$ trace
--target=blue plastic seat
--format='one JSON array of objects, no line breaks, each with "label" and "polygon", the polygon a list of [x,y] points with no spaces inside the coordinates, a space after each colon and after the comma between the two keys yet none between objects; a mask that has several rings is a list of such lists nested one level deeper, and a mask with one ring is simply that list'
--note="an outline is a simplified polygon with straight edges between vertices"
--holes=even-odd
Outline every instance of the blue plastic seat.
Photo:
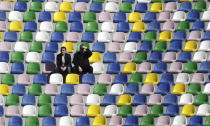
[{"label": "blue plastic seat", "polygon": [[36,32],[37,30],[37,23],[35,22],[26,22],[24,27],[24,31]]},{"label": "blue plastic seat", "polygon": [[200,31],[205,30],[205,23],[202,21],[195,21],[191,29],[189,30],[197,30],[195,31],[199,30]]},{"label": "blue plastic seat", "polygon": [[42,126],[56,126],[56,119],[53,117],[44,117],[42,121]]},{"label": "blue plastic seat", "polygon": [[177,95],[173,94],[167,94],[169,95],[165,95],[164,100],[162,104],[165,105],[177,105],[177,99],[178,101]]},{"label": "blue plastic seat", "polygon": [[118,74],[120,71],[120,64],[118,63],[110,63],[108,64],[107,73],[110,74]]},{"label": "blue plastic seat", "polygon": [[55,108],[54,112],[54,116],[57,117],[68,116],[68,107],[65,105],[57,105]]},{"label": "blue plastic seat", "polygon": [[90,122],[89,117],[85,116],[82,116],[78,117],[76,122],[76,126],[90,126]]},{"label": "blue plastic seat", "polygon": [[155,21],[150,22],[147,29],[145,30],[150,31],[159,31],[160,29],[160,23],[154,20]]},{"label": "blue plastic seat", "polygon": [[172,40],[168,49],[168,51],[177,52],[181,51],[182,49],[182,41],[174,40]]},{"label": "blue plastic seat", "polygon": [[61,105],[67,105],[68,103],[68,99],[66,95],[60,94],[58,96],[57,94],[54,98],[54,106]]},{"label": "blue plastic seat", "polygon": [[8,124],[8,126],[22,126],[23,125],[22,118],[18,116],[13,116],[9,119]]},{"label": "blue plastic seat", "polygon": [[173,40],[184,41],[186,40],[187,35],[185,31],[176,31],[174,34]]},{"label": "blue plastic seat", "polygon": [[63,84],[61,87],[61,94],[67,95],[70,96],[68,95],[73,95],[75,91],[74,90],[74,86],[70,84]]},{"label": "blue plastic seat", "polygon": [[84,2],[89,3],[91,1],[89,0],[77,0],[77,2]]},{"label": "blue plastic seat", "polygon": [[30,94],[25,94],[22,98],[21,106],[22,104],[22,106],[29,105],[35,105],[36,103],[36,99],[34,95]]},{"label": "blue plastic seat", "polygon": [[51,42],[63,42],[64,40],[64,36],[63,32],[53,32],[51,35]]},{"label": "blue plastic seat", "polygon": [[206,31],[204,34],[204,36],[202,40],[210,40],[210,31]]},{"label": "blue plastic seat", "polygon": [[192,56],[191,53],[192,52],[181,52],[179,55],[178,59],[176,60],[179,62],[186,62],[191,61]]},{"label": "blue plastic seat", "polygon": [[12,93],[12,94],[23,95],[24,95],[26,91],[25,86],[26,85],[20,84],[15,84],[14,86],[13,84]]},{"label": "blue plastic seat", "polygon": [[152,52],[150,55],[150,57],[148,61],[154,63],[156,63],[162,60],[162,53],[160,52]]},{"label": "blue plastic seat", "polygon": [[170,116],[171,117],[175,117],[173,116],[179,115],[179,106],[177,105],[168,105],[166,111],[164,115]]},{"label": "blue plastic seat", "polygon": [[170,93],[170,84],[168,83],[161,83],[161,81],[158,85],[157,91],[154,93],[165,95],[169,93]]},{"label": "blue plastic seat", "polygon": [[152,50],[152,42],[142,42],[139,49],[138,48],[138,52],[148,52]]},{"label": "blue plastic seat", "polygon": [[192,3],[190,2],[181,2],[180,4],[179,11],[183,11],[187,12],[192,10]]},{"label": "blue plastic seat", "polygon": [[70,27],[70,31],[73,32],[82,32],[83,30],[83,24],[80,22],[72,22]]},{"label": "blue plastic seat", "polygon": [[124,22],[126,21],[126,13],[122,12],[116,12],[114,15],[113,20],[115,23]]},{"label": "blue plastic seat", "polygon": [[137,42],[141,41],[141,32],[130,32],[129,37],[127,41],[128,42]]},{"label": "blue plastic seat", "polygon": [[188,16],[186,20],[187,21],[193,21],[200,20],[200,12],[198,11],[190,11],[188,14]]},{"label": "blue plastic seat", "polygon": [[9,62],[9,53],[7,52],[0,52],[0,62]]},{"label": "blue plastic seat", "polygon": [[133,101],[132,100],[132,105],[136,106],[139,105],[143,105],[147,104],[147,99],[146,95],[142,94],[137,94],[136,96],[135,94]]},{"label": "blue plastic seat", "polygon": [[163,73],[159,82],[163,83],[167,83],[172,84],[174,83],[174,77],[172,73],[164,73],[164,75]]},{"label": "blue plastic seat", "polygon": [[208,75],[206,82],[206,83],[210,83],[210,75]]},{"label": "blue plastic seat", "polygon": [[92,49],[93,52],[97,52],[104,53],[105,51],[105,44],[102,42],[97,42],[93,44]]},{"label": "blue plastic seat", "polygon": [[103,100],[103,101],[100,105],[104,106],[111,105],[115,105],[116,103],[116,96],[115,95],[107,94],[108,95],[104,95]]},{"label": "blue plastic seat", "polygon": [[167,63],[163,62],[158,62],[157,64],[156,62],[153,72],[156,73],[163,73],[167,71]]},{"label": "blue plastic seat", "polygon": [[38,21],[40,22],[47,21],[51,21],[51,13],[49,12],[40,12],[39,15]]},{"label": "blue plastic seat", "polygon": [[147,3],[138,3],[137,1],[135,8],[134,12],[135,10],[135,12],[146,13],[148,8],[147,5]]},{"label": "blue plastic seat", "polygon": [[81,22],[81,16],[80,12],[70,12],[68,20],[70,22]]},{"label": "blue plastic seat", "polygon": [[131,3],[133,4],[135,1],[136,0],[122,0],[122,2],[126,2]]},{"label": "blue plastic seat", "polygon": [[95,83],[95,78],[94,74],[92,74],[86,73],[88,74],[84,74],[82,77],[82,82],[83,84],[87,84],[94,85]]},{"label": "blue plastic seat", "polygon": [[23,12],[27,11],[27,3],[22,1],[17,1],[14,6],[14,11],[18,11]]},{"label": "blue plastic seat", "polygon": [[108,52],[104,54],[103,58],[103,62],[106,63],[112,63],[116,62],[116,53],[112,52]]},{"label": "blue plastic seat", "polygon": [[0,116],[1,118],[4,114],[4,109],[2,105],[0,105]]},{"label": "blue plastic seat", "polygon": [[199,68],[198,72],[205,73],[209,73],[210,71],[210,61],[204,61],[206,62],[202,62],[200,65],[200,70]]},{"label": "blue plastic seat", "polygon": [[14,74],[23,74],[24,72],[24,64],[21,62],[14,62],[16,63],[12,63],[11,69],[11,73]]},{"label": "blue plastic seat", "polygon": [[128,22],[119,22],[117,25],[117,32],[129,32],[130,29],[129,24]]},{"label": "blue plastic seat", "polygon": [[127,74],[125,74],[119,73],[121,74],[117,74],[113,83],[114,84],[127,84],[128,80],[128,78]]},{"label": "blue plastic seat", "polygon": [[44,0],[31,0],[33,1],[44,2],[46,1]]},{"label": "blue plastic seat", "polygon": [[82,35],[81,41],[84,42],[91,42],[91,43],[95,41],[95,37],[93,32],[84,32]]},{"label": "blue plastic seat", "polygon": [[125,120],[125,122],[123,126],[138,126],[139,122],[138,117],[136,116],[128,116]]},{"label": "blue plastic seat", "polygon": [[150,22],[155,20],[156,22],[157,15],[156,17],[156,13],[152,12],[149,12],[145,13],[144,19],[141,21],[146,22]]},{"label": "blue plastic seat", "polygon": [[179,0],[165,0],[165,2],[177,2]]},{"label": "blue plastic seat", "polygon": [[128,94],[134,95],[139,94],[139,85],[137,84],[129,84],[127,87],[125,92],[123,93]]},{"label": "blue plastic seat", "polygon": [[[17,40],[17,33],[12,31],[11,32],[9,31],[7,32],[6,32],[4,37],[4,41],[12,42],[16,42]],[[1,16],[0,15],[0,17],[1,17]]]},{"label": "blue plastic seat", "polygon": [[49,42],[47,43],[46,43],[45,47],[45,51],[48,52],[57,53],[58,51],[58,44],[54,42]]},{"label": "blue plastic seat", "polygon": [[195,115],[193,116],[189,119],[189,121],[188,126],[203,126],[203,117]]},{"label": "blue plastic seat", "polygon": [[34,76],[33,83],[35,84],[39,84],[43,85],[47,84],[47,75],[45,74],[35,74]]},{"label": "blue plastic seat", "polygon": [[103,9],[103,3],[99,2],[92,2],[90,5],[90,11],[98,13],[102,11]]},{"label": "blue plastic seat", "polygon": [[46,52],[42,54],[42,63],[50,63],[48,62],[54,63],[55,61],[55,57],[54,53],[50,52]]},{"label": "blue plastic seat", "polygon": [[0,21],[5,21],[6,19],[6,12],[2,11],[0,11]]}]

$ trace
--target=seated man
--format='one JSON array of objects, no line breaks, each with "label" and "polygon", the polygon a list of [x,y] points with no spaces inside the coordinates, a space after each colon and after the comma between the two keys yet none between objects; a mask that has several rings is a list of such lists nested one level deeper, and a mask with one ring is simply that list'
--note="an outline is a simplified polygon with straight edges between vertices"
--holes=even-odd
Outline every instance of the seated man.
[{"label": "seated man", "polygon": [[71,62],[71,55],[67,54],[66,51],[66,47],[61,47],[61,53],[57,55],[57,59],[56,60],[58,72],[62,74],[63,76],[64,81],[63,79],[64,83],[65,81],[66,75],[69,73],[68,68],[69,66],[70,71],[72,67]]},{"label": "seated man", "polygon": [[76,53],[75,53],[73,61],[74,65],[73,70],[73,72],[81,75],[82,74],[89,73],[93,73],[93,69],[91,65],[90,67],[89,58],[92,54],[92,53],[86,46],[82,45],[80,45],[80,51]]}]

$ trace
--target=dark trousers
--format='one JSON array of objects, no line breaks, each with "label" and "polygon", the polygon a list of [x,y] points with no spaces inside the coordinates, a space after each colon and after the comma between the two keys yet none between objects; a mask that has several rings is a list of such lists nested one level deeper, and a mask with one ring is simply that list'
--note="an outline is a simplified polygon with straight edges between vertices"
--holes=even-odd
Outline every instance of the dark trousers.
[{"label": "dark trousers", "polygon": [[81,75],[87,73],[93,73],[93,69],[92,66],[83,66],[82,69],[83,70],[81,74],[81,71],[80,73],[78,67],[74,66],[73,69],[73,73],[75,73]]},{"label": "dark trousers", "polygon": [[58,71],[61,75],[62,73],[64,83],[66,78],[66,77],[68,73],[68,69],[67,69],[64,71],[63,71],[59,68],[58,67]]}]

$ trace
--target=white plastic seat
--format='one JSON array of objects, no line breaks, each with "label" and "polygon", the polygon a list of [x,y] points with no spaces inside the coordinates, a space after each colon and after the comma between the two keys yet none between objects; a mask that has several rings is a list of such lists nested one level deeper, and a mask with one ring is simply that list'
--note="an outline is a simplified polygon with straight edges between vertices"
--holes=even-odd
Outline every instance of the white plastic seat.
[{"label": "white plastic seat", "polygon": [[183,126],[187,125],[187,118],[184,116],[179,115],[175,117],[173,121],[172,126]]},{"label": "white plastic seat", "polygon": [[41,22],[40,25],[40,31],[53,32],[54,31],[53,27],[53,23],[52,22],[44,21],[45,22]]},{"label": "white plastic seat", "polygon": [[178,11],[174,12],[174,14],[172,20],[175,21],[185,21],[186,17],[186,15],[184,11]]},{"label": "white plastic seat", "polygon": [[204,40],[206,41],[202,41],[200,44],[199,50],[202,51],[210,51],[210,40]]},{"label": "white plastic seat", "polygon": [[58,6],[56,2],[46,2],[45,5],[45,11],[54,12],[58,11]]},{"label": "white plastic seat", "polygon": [[210,10],[206,10],[208,11],[204,11],[202,16],[201,19],[203,21],[210,21]]},{"label": "white plastic seat", "polygon": [[137,0],[138,2],[149,3],[152,1],[150,0]]},{"label": "white plastic seat", "polygon": [[60,85],[63,84],[63,78],[62,74],[56,73],[54,73],[50,75],[50,81],[49,79],[50,84],[56,84]]},{"label": "white plastic seat", "polygon": [[25,107],[24,105],[22,112],[22,116],[26,117],[33,116],[37,116],[37,111],[36,106],[32,105],[26,105]]},{"label": "white plastic seat", "polygon": [[197,112],[196,116],[197,115],[202,116],[209,116],[210,114],[210,105],[208,104],[202,104],[198,107]]},{"label": "white plastic seat", "polygon": [[117,115],[118,111],[118,109],[116,105],[109,105],[105,107],[103,115],[107,117],[109,117]]},{"label": "white plastic seat", "polygon": [[63,0],[63,2],[76,2],[76,0]]},{"label": "white plastic seat", "polygon": [[207,60],[207,53],[206,52],[198,51],[199,52],[195,52],[193,57],[192,61],[199,62],[203,62]]},{"label": "white plastic seat", "polygon": [[101,26],[102,33],[103,32],[114,32],[115,29],[114,24],[113,22],[103,22]]},{"label": "white plastic seat", "polygon": [[102,63],[97,62],[92,64],[93,69],[93,73],[97,74],[101,74],[104,73],[104,64]]},{"label": "white plastic seat", "polygon": [[73,118],[69,116],[64,116],[60,118],[59,122],[59,126],[73,126],[74,125],[73,122]]},{"label": "white plastic seat", "polygon": [[133,52],[137,52],[137,43],[135,42],[130,42],[126,43],[124,47],[124,51]]},{"label": "white plastic seat", "polygon": [[86,105],[100,105],[100,96],[96,94],[89,94],[87,97],[86,101]]},{"label": "white plastic seat", "polygon": [[99,32],[98,35],[97,40],[100,42],[111,42],[112,39],[111,34],[112,33],[104,32]]},{"label": "white plastic seat", "polygon": [[118,4],[114,2],[109,2],[107,3],[106,3],[105,7],[105,11],[110,12],[114,12],[114,13],[119,11],[119,4]]},{"label": "white plastic seat", "polygon": [[4,98],[1,94],[0,97],[0,105],[4,105]]},{"label": "white plastic seat", "polygon": [[210,94],[210,83],[207,83],[204,88],[203,93],[208,94]]},{"label": "white plastic seat", "polygon": [[179,102],[179,106],[180,105],[193,104],[194,100],[194,98],[192,94],[185,94],[181,95]]},{"label": "white plastic seat", "polygon": [[0,73],[3,73],[1,74],[5,73],[9,73],[9,64],[5,62],[0,62],[0,66],[1,70],[0,68]]},{"label": "white plastic seat", "polygon": [[209,22],[206,28],[206,30],[210,30],[210,22]]},{"label": "white plastic seat", "polygon": [[28,44],[25,42],[16,42],[15,44],[14,51],[21,52],[28,52]]},{"label": "white plastic seat", "polygon": [[17,11],[12,11],[10,12],[8,17],[9,21],[22,21],[23,19],[23,14],[22,16],[21,12]]},{"label": "white plastic seat", "polygon": [[190,80],[190,77],[188,73],[180,73],[177,75],[176,82],[177,83],[189,84]]},{"label": "white plastic seat", "polygon": [[26,62],[38,62],[39,63],[40,62],[40,58],[39,53],[35,52],[28,52],[26,56]]},{"label": "white plastic seat", "polygon": [[124,93],[124,86],[121,84],[114,84],[113,86],[112,84],[109,94],[118,95],[120,95]]},{"label": "white plastic seat", "polygon": [[37,31],[36,36],[35,40],[37,41],[44,42],[49,42],[50,40],[50,34],[46,32],[40,31],[42,32],[38,32]]}]

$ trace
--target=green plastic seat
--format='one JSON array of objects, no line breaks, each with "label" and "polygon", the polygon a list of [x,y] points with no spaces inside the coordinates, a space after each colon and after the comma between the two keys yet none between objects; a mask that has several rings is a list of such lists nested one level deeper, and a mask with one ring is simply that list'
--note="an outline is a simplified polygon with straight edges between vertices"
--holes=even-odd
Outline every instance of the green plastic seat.
[{"label": "green plastic seat", "polygon": [[147,41],[152,42],[157,40],[157,33],[154,31],[150,31],[145,33],[143,41]]},{"label": "green plastic seat", "polygon": [[152,116],[148,115],[143,117],[142,118],[139,126],[154,126],[154,118]]},{"label": "green plastic seat", "polygon": [[190,22],[188,21],[181,21],[178,25],[176,30],[179,31],[189,31],[190,29]]},{"label": "green plastic seat", "polygon": [[31,0],[16,0],[18,1],[29,2]]},{"label": "green plastic seat", "polygon": [[93,0],[93,2],[99,2],[104,3],[105,0]]},{"label": "green plastic seat", "polygon": [[129,84],[142,84],[143,82],[143,75],[139,73],[136,73],[132,74],[128,83]]},{"label": "green plastic seat", "polygon": [[193,73],[197,72],[197,64],[198,63],[194,62],[190,61],[192,62],[187,62],[185,65],[183,72],[189,73]]},{"label": "green plastic seat", "polygon": [[138,63],[146,62],[147,60],[147,52],[137,52],[135,57],[133,61],[133,62]]},{"label": "green plastic seat", "polygon": [[132,106],[128,105],[125,105],[121,106],[119,111],[118,116],[126,117],[132,115]]},{"label": "green plastic seat", "polygon": [[24,60],[24,53],[22,52],[13,52],[11,56],[11,61],[12,63],[17,62],[23,62]]},{"label": "green plastic seat", "polygon": [[150,111],[150,115],[156,117],[163,115],[163,113],[164,109],[162,105],[155,105],[151,107]]},{"label": "green plastic seat", "polygon": [[155,45],[154,50],[152,51],[163,52],[167,51],[167,42],[157,42]]},{"label": "green plastic seat", "polygon": [[165,0],[153,0],[150,2],[165,2]]},{"label": "green plastic seat", "polygon": [[41,42],[32,42],[30,45],[29,51],[32,52],[36,52],[41,53],[43,51],[43,47]]},{"label": "green plastic seat", "polygon": [[55,26],[55,31],[58,32],[67,32],[68,30],[68,24],[65,22],[57,22]]},{"label": "green plastic seat", "polygon": [[42,94],[42,88],[40,84],[31,84],[28,89],[28,94],[38,95],[36,96],[38,96]]},{"label": "green plastic seat", "polygon": [[94,94],[103,95],[107,94],[107,89],[106,85],[102,84],[96,84],[94,87],[93,92]]},{"label": "green plastic seat", "polygon": [[27,74],[36,74],[40,73],[40,64],[35,62],[30,62],[27,67]]},{"label": "green plastic seat", "polygon": [[96,22],[88,22],[86,26],[86,32],[98,32],[98,23]]},{"label": "green plastic seat", "polygon": [[92,12],[86,12],[83,17],[83,22],[87,23],[88,22],[95,22],[96,20],[96,13]]},{"label": "green plastic seat", "polygon": [[26,21],[24,22],[29,21],[36,21],[36,17],[35,12],[29,11],[28,11],[24,13],[23,21]]},{"label": "green plastic seat", "polygon": [[9,94],[6,98],[6,106],[15,105],[17,105],[18,107],[19,103],[19,96],[15,94]]},{"label": "green plastic seat", "polygon": [[198,94],[195,99],[194,103],[197,107],[198,106],[202,104],[209,104],[209,99],[207,94]]},{"label": "green plastic seat", "polygon": [[51,96],[47,94],[41,94],[38,99],[38,104],[39,106],[46,105],[51,105]]},{"label": "green plastic seat", "polygon": [[80,51],[80,45],[82,44],[88,48],[89,50],[90,48],[90,47],[89,43],[85,42],[79,42],[77,45],[77,52]]},{"label": "green plastic seat", "polygon": [[201,92],[201,85],[196,83],[192,83],[194,84],[190,84],[189,87],[188,91],[187,92],[192,94],[195,95],[202,93]]},{"label": "green plastic seat", "polygon": [[45,117],[52,116],[52,110],[51,105],[47,104],[49,105],[43,105],[39,107],[38,112],[38,116],[41,117]]},{"label": "green plastic seat", "polygon": [[2,75],[1,84],[14,85],[15,81],[15,78],[13,74],[4,74]]},{"label": "green plastic seat", "polygon": [[35,116],[26,118],[25,122],[25,126],[39,126],[39,121],[38,117],[33,117]]},{"label": "green plastic seat", "polygon": [[204,126],[210,126],[210,116],[207,116],[204,123]]},{"label": "green plastic seat", "polygon": [[29,10],[32,11],[37,12],[41,12],[42,10],[42,3],[38,1],[34,1],[32,2],[31,2]]},{"label": "green plastic seat", "polygon": [[28,42],[32,42],[33,40],[33,36],[32,32],[26,31],[22,32],[21,31],[20,37],[20,41]]},{"label": "green plastic seat", "polygon": [[128,13],[132,12],[132,3],[126,2],[122,2],[120,5],[120,12],[123,12]]},{"label": "green plastic seat", "polygon": [[202,12],[206,10],[207,8],[206,2],[204,1],[199,1],[195,3],[194,8],[193,10]]}]

